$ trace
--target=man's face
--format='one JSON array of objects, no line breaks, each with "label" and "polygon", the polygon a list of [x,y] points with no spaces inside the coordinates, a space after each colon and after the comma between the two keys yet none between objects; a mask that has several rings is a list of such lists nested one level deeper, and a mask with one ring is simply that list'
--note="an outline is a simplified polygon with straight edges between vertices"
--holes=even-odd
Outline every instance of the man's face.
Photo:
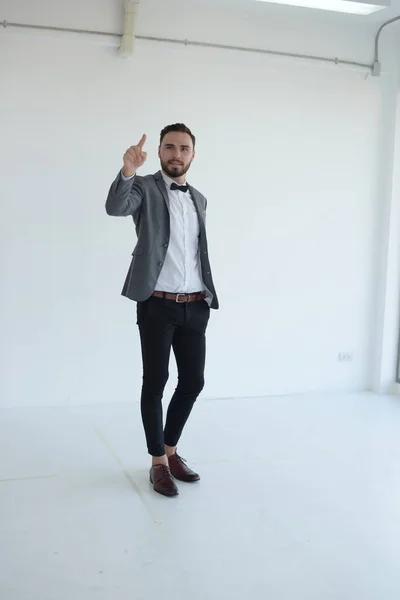
[{"label": "man's face", "polygon": [[169,132],[163,139],[158,153],[163,171],[170,177],[174,179],[181,178],[189,169],[195,155],[192,140],[189,134],[181,132]]}]

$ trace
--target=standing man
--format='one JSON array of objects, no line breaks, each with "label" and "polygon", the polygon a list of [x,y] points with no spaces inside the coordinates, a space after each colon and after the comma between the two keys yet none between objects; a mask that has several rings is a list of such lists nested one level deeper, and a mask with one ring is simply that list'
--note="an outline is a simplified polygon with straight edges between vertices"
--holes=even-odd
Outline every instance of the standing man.
[{"label": "standing man", "polygon": [[[162,169],[154,175],[138,176],[137,171],[146,162],[147,154],[144,150],[147,135],[143,135],[138,145],[129,148],[123,156],[123,168],[111,186],[106,203],[107,214],[114,216],[132,216],[138,239],[122,294],[137,302],[137,322],[140,332],[143,366],[143,384],[141,398],[141,410],[148,451],[152,458],[150,479],[156,492],[168,496],[176,496],[179,491],[173,478],[187,482],[199,481],[199,475],[190,469],[175,450],[194,403],[204,386],[206,343],[205,335],[211,308],[218,309],[218,301],[213,282],[208,254],[205,220],[207,201],[205,197],[186,182],[186,175],[195,156],[195,137],[184,124],[176,124],[165,127],[161,133],[158,153]],[[167,380],[171,347],[175,355],[178,372],[178,384],[167,411],[166,422],[163,429],[162,397]]]}]

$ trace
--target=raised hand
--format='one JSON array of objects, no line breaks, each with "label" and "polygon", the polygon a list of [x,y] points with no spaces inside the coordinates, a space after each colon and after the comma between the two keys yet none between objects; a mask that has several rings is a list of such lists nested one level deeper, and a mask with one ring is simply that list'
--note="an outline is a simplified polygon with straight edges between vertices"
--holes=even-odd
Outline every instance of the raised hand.
[{"label": "raised hand", "polygon": [[123,159],[123,165],[122,174],[126,177],[130,177],[134,175],[138,169],[143,165],[147,158],[147,153],[143,151],[143,147],[146,141],[147,137],[144,133],[142,137],[137,146],[131,146],[125,153]]}]

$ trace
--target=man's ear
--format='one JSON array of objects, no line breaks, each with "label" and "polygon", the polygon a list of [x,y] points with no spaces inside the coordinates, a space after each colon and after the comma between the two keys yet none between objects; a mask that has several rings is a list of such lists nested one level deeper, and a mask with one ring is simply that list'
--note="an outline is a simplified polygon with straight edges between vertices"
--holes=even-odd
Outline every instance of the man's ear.
[{"label": "man's ear", "polygon": [[159,146],[158,151],[158,157],[161,158],[160,155],[161,146]]}]

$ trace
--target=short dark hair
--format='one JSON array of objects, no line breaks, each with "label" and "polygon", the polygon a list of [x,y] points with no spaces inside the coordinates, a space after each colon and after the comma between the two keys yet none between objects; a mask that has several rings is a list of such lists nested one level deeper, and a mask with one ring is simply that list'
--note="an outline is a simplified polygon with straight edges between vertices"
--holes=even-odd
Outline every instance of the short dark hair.
[{"label": "short dark hair", "polygon": [[164,138],[168,133],[173,132],[180,132],[188,134],[191,138],[193,143],[193,148],[195,148],[195,146],[196,138],[188,127],[182,123],[178,123],[171,125],[167,126],[161,131],[160,138],[160,145],[161,145]]}]

